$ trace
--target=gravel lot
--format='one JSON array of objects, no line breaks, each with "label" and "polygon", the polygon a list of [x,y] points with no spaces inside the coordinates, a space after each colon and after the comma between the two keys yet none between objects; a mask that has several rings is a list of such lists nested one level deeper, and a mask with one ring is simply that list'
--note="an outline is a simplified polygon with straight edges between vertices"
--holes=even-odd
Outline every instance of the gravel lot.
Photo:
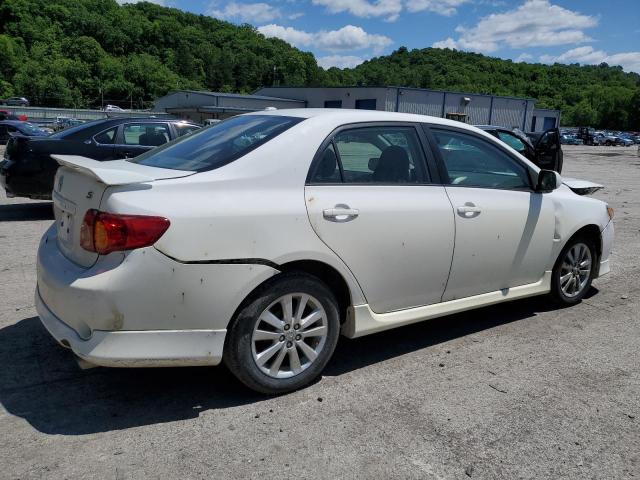
[{"label": "gravel lot", "polygon": [[182,478],[573,478],[626,478],[640,475],[640,186],[640,161],[635,148],[565,146],[565,175],[602,182],[607,188],[595,194],[616,208],[616,241],[611,274],[596,281],[589,298],[573,308],[553,309],[540,297],[477,310],[355,340],[342,339],[323,379],[305,390],[277,398],[264,398],[247,391],[223,368],[121,370],[97,368],[81,371],[69,352],[57,346],[41,326],[33,306],[36,249],[39,238],[52,220],[50,203],[7,199],[0,191],[0,478]]}]

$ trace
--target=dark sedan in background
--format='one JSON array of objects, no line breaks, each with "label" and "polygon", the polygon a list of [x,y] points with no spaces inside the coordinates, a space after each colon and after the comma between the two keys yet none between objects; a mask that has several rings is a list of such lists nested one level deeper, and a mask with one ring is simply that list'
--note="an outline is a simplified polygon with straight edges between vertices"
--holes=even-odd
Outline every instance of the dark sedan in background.
[{"label": "dark sedan in background", "polygon": [[504,127],[488,125],[478,125],[477,127],[498,138],[531,161],[541,169],[545,169],[554,170],[561,174],[563,163],[563,153],[561,147],[559,129],[554,128],[541,133],[525,133],[517,129],[510,130]]},{"label": "dark sedan in background", "polygon": [[180,120],[151,118],[114,118],[86,123],[40,138],[14,135],[10,138],[6,148],[4,158],[0,163],[0,183],[5,189],[8,196],[18,196],[36,199],[51,199],[54,177],[58,167],[57,162],[51,158],[51,154],[64,154],[79,155],[101,161],[135,157],[142,153],[169,141],[197,130],[200,126]]},{"label": "dark sedan in background", "polygon": [[36,137],[40,137],[47,136],[49,133],[42,129],[30,123],[17,120],[0,120],[0,144],[6,144],[12,136],[19,135],[19,136]]}]

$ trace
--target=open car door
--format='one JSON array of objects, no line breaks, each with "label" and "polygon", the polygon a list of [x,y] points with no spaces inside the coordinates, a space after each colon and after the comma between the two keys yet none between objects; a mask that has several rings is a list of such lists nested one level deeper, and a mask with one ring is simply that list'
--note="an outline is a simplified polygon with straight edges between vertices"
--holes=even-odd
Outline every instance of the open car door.
[{"label": "open car door", "polygon": [[554,170],[561,174],[563,163],[563,154],[560,141],[560,133],[558,128],[552,128],[541,134],[529,134],[535,146],[535,161],[536,165],[543,169],[547,169]]}]

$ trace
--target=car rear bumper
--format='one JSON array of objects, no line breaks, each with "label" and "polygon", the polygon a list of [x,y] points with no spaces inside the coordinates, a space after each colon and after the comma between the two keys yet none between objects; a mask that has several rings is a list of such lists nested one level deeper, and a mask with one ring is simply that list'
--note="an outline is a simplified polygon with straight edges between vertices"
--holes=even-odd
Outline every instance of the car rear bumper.
[{"label": "car rear bumper", "polygon": [[55,225],[44,234],[38,251],[36,307],[44,325],[57,340],[69,347],[79,356],[94,364],[112,366],[214,365],[220,362],[226,329],[238,306],[253,289],[278,271],[270,267],[259,265],[227,264],[184,264],[168,258],[153,247],[103,256],[90,268],[80,267],[65,257],[57,246]]},{"label": "car rear bumper", "polygon": [[215,365],[221,363],[226,330],[177,330],[133,331],[94,331],[89,339],[82,339],[76,331],[53,314],[42,299],[38,290],[35,292],[35,306],[42,323],[52,336],[62,345],[70,349],[78,356],[91,364],[112,367],[147,367]]}]

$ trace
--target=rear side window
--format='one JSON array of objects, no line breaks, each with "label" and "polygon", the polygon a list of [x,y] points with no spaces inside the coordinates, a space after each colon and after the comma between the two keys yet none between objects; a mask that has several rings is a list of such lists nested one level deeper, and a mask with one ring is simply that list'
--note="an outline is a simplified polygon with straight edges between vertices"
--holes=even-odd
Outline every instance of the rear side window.
[{"label": "rear side window", "polygon": [[475,136],[455,131],[432,129],[445,167],[448,175],[444,183],[460,186],[503,189],[526,190],[531,189],[527,169],[495,146],[486,141]]},{"label": "rear side window", "polygon": [[135,163],[154,167],[201,172],[214,169],[227,164],[245,155],[303,120],[299,118],[271,115],[245,115],[234,117],[168,143],[157,149],[152,150],[130,160]]},{"label": "rear side window", "polygon": [[167,124],[153,123],[138,123],[134,124],[127,124],[123,126],[123,143],[126,145],[153,146],[158,146],[168,142],[170,139],[169,129]]},{"label": "rear side window", "polygon": [[96,135],[94,138],[95,141],[100,144],[114,144],[116,135],[117,127],[113,127]]},{"label": "rear side window", "polygon": [[416,130],[412,127],[379,126],[381,127],[367,127],[342,131],[335,135],[332,142],[322,154],[310,176],[311,183],[334,183],[338,182],[351,183],[403,184],[424,182],[424,171],[425,159]]}]

